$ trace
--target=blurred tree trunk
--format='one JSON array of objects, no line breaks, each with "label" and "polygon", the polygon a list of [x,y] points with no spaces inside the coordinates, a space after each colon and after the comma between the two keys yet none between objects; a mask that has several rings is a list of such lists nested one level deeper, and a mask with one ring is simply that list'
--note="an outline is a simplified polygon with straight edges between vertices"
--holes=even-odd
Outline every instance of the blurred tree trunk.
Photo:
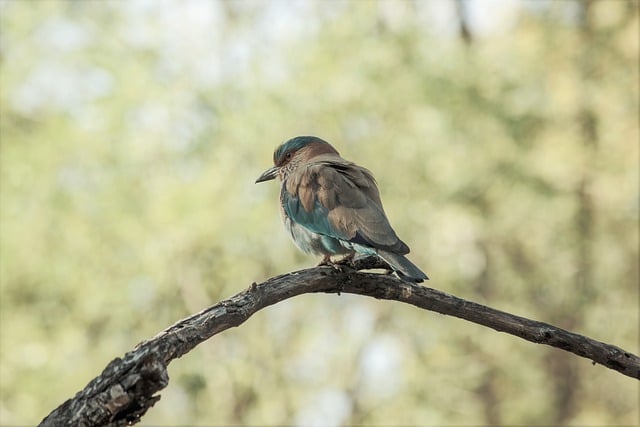
[{"label": "blurred tree trunk", "polygon": [[[593,301],[595,295],[593,275],[593,248],[595,213],[593,201],[591,197],[592,181],[592,173],[588,166],[597,153],[598,143],[598,120],[589,88],[597,83],[597,59],[593,21],[592,0],[586,0],[578,3],[579,11],[579,29],[581,52],[577,57],[575,65],[580,87],[581,104],[576,113],[577,128],[579,133],[578,139],[583,141],[585,158],[583,163],[582,174],[574,191],[576,206],[574,226],[576,271],[575,278],[575,296],[564,310],[555,310],[559,317],[556,321],[567,328],[581,328],[584,323],[585,312]],[[554,353],[548,353],[549,375],[556,399],[554,410],[554,423],[561,425],[568,424],[575,414],[577,406],[577,391],[580,387],[581,377],[574,361]]]},{"label": "blurred tree trunk", "polygon": [[467,11],[466,0],[454,0],[458,22],[458,33],[461,39],[467,46],[471,44],[473,40],[472,34],[469,28],[468,19],[468,15]]}]

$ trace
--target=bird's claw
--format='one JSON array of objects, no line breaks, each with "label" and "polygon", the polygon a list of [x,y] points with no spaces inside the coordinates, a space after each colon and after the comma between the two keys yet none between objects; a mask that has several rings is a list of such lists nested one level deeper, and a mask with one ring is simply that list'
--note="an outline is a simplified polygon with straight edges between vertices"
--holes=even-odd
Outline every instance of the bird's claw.
[{"label": "bird's claw", "polygon": [[348,254],[343,258],[338,261],[331,260],[331,256],[329,255],[324,256],[322,260],[318,264],[318,266],[328,266],[332,267],[335,271],[345,272],[345,267],[348,268],[355,269],[354,258],[354,254]]},{"label": "bird's claw", "polygon": [[327,266],[331,267],[335,270],[337,271],[341,271],[341,266],[337,263],[331,260],[330,255],[326,255],[317,265],[318,267],[321,266]]},{"label": "bird's claw", "polygon": [[331,255],[325,255],[320,261],[317,266],[317,267],[321,267],[324,265],[333,265],[333,261],[331,261]]},{"label": "bird's claw", "polygon": [[355,267],[354,259],[355,255],[354,253],[347,255],[343,258],[336,264],[338,264],[342,266],[346,266],[351,268],[354,269]]}]

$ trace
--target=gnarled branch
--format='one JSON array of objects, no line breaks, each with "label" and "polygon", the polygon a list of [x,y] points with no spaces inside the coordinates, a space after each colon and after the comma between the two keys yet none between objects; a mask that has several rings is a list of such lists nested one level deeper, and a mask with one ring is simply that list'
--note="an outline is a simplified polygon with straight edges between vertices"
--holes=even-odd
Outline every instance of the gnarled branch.
[{"label": "gnarled branch", "polygon": [[390,275],[360,272],[356,270],[385,267],[374,256],[356,261],[355,269],[347,266],[337,268],[326,266],[301,270],[272,278],[260,284],[253,284],[247,289],[198,313],[179,321],[156,336],[137,345],[135,349],[109,363],[102,373],[94,379],[81,391],[54,410],[41,422],[40,426],[83,426],[106,425],[120,426],[135,424],[160,397],[155,393],[168,385],[167,365],[173,360],[192,350],[195,346],[218,333],[241,324],[261,309],[300,294],[320,292],[329,293],[350,293],[403,302],[428,310],[460,318],[537,343],[549,345],[568,351],[631,377],[640,379],[640,358],[620,348],[544,323],[517,316],[453,296],[425,286],[404,282]]}]

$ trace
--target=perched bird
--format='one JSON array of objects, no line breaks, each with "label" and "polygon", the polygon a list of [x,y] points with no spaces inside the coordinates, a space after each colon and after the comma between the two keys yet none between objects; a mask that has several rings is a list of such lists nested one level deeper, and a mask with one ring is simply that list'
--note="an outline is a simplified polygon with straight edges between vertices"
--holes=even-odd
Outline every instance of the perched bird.
[{"label": "perched bird", "polygon": [[272,180],[278,177],[282,183],[280,194],[281,213],[284,224],[297,246],[304,252],[323,256],[322,264],[331,263],[330,255],[377,255],[390,265],[397,274],[406,280],[420,282],[429,277],[404,256],[411,250],[396,234],[385,215],[376,182],[370,171],[342,158],[336,149],[327,142],[315,136],[299,136],[286,141],[276,149],[273,156],[274,166],[266,171],[257,179],[256,183]]}]

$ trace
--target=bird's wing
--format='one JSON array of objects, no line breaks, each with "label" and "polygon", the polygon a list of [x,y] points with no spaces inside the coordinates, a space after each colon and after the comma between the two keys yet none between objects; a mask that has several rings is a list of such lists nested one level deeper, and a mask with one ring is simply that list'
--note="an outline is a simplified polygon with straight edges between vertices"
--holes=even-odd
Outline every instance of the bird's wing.
[{"label": "bird's wing", "polygon": [[281,195],[283,207],[288,216],[297,223],[316,233],[363,245],[405,255],[410,250],[397,236],[385,215],[374,178],[368,170],[341,159],[317,161],[298,169],[284,182]]}]

